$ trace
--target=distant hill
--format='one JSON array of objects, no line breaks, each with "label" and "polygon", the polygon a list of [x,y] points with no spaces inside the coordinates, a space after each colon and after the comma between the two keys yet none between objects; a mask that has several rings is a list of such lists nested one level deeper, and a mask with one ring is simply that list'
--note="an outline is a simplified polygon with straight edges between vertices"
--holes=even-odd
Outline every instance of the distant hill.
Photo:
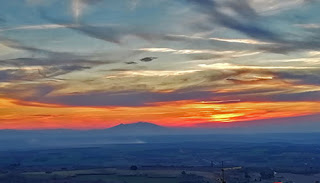
[{"label": "distant hill", "polygon": [[138,123],[124,124],[120,124],[116,126],[106,129],[106,131],[110,134],[124,135],[128,134],[131,135],[135,135],[160,134],[167,133],[171,130],[168,128],[151,123],[145,122],[136,122]]},{"label": "distant hill", "polygon": [[252,143],[263,142],[284,142],[305,144],[307,143],[319,144],[320,140],[320,133],[264,133],[252,130],[250,133],[241,133],[255,128],[228,128],[224,129],[220,128],[214,128],[205,124],[200,128],[169,128],[146,122],[136,122],[138,123],[122,124],[106,129],[80,130],[57,129],[51,130],[0,130],[0,151],[35,149],[60,148],[98,147],[106,145],[115,144],[165,143],[195,142],[195,144],[199,142],[248,142]]}]

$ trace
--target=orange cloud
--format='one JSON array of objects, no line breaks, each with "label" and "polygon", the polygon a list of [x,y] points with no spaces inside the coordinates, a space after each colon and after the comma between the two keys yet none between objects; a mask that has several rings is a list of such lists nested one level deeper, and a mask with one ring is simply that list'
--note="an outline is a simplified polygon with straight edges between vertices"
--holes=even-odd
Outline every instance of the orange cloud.
[{"label": "orange cloud", "polygon": [[242,121],[248,121],[264,119],[291,117],[316,114],[320,112],[319,106],[320,102],[307,101],[301,102],[250,102],[222,103],[209,101],[201,102],[189,100],[185,101],[156,103],[157,104],[152,106],[132,107],[76,107],[60,105],[51,105],[39,103],[13,100],[13,99],[0,98],[0,129],[43,129],[64,128],[81,129],[104,128],[112,126],[121,123],[129,123],[139,121],[147,121],[166,126],[177,126],[182,127],[193,126],[199,123],[209,122],[214,123],[234,123]]}]

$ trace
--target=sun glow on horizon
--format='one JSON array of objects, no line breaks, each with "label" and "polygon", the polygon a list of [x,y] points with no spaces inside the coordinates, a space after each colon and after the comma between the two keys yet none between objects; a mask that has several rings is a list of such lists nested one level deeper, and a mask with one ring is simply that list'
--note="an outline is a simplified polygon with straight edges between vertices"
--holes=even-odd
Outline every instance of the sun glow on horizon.
[{"label": "sun glow on horizon", "polygon": [[131,107],[78,107],[37,103],[33,102],[29,103],[25,101],[17,101],[12,99],[0,98],[0,121],[1,119],[0,129],[51,129],[58,128],[85,129],[106,128],[121,123],[130,123],[138,121],[148,121],[159,125],[173,127],[188,127],[203,123],[236,123],[242,121],[250,121],[255,120],[308,115],[316,114],[320,113],[319,102],[242,102],[220,103],[204,103],[195,101],[164,102],[149,106]]}]

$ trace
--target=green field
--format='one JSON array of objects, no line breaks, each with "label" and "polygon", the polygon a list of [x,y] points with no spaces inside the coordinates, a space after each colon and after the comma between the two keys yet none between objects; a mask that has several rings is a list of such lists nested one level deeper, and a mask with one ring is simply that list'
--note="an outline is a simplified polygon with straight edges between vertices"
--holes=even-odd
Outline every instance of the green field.
[{"label": "green field", "polygon": [[205,176],[201,176],[195,172],[188,172],[188,174],[184,175],[181,174],[181,170],[141,170],[135,171],[120,169],[92,169],[90,170],[80,170],[60,171],[56,171],[48,173],[44,172],[25,172],[20,175],[21,179],[25,179],[27,183],[28,181],[39,182],[44,182],[48,180],[56,182],[79,183],[85,182],[102,183],[177,183],[184,182],[184,180],[191,180],[197,183],[203,183],[210,182],[208,178],[205,178]]}]

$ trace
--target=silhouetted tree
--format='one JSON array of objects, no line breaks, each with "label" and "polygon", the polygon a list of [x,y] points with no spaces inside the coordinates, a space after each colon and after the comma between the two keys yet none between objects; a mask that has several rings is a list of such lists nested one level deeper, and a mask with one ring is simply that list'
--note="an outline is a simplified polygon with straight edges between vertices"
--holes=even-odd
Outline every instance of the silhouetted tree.
[{"label": "silhouetted tree", "polygon": [[133,165],[130,167],[130,170],[137,170],[139,168],[137,166]]}]

